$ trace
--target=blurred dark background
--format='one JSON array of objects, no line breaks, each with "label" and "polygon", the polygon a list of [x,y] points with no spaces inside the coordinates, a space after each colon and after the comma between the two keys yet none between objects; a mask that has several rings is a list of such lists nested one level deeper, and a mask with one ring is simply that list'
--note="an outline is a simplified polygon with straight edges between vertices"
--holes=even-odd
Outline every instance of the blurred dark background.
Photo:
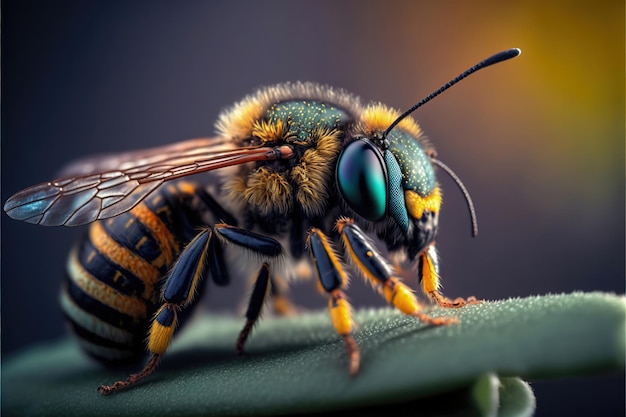
[{"label": "blurred dark background", "polygon": [[[127,1],[2,1],[2,202],[21,188],[52,179],[65,163],[89,154],[150,147],[194,137],[211,135],[217,113],[260,86],[290,80],[309,80],[345,88],[367,100],[377,100],[403,110],[463,70],[494,52],[516,46],[524,51],[519,58],[478,73],[419,110],[415,116],[436,147],[440,158],[460,175],[476,202],[480,229],[478,239],[471,239],[468,215],[460,192],[448,178],[440,176],[445,195],[438,245],[442,259],[442,275],[446,295],[491,299],[577,291],[624,292],[624,5],[620,0],[593,3],[528,1],[509,6],[498,2],[346,1],[205,2]],[[82,229],[40,227],[14,221],[2,214],[2,358],[38,341],[63,337],[65,327],[56,301],[68,250]],[[557,408],[562,415],[624,415],[623,374],[564,381],[543,381],[532,384],[538,397],[538,416],[548,416]],[[242,282],[232,288],[209,291],[207,304],[216,312],[239,306]],[[326,303],[310,282],[293,285],[293,292],[303,305],[323,309]],[[355,279],[349,293],[356,306],[381,306],[380,298]]]}]

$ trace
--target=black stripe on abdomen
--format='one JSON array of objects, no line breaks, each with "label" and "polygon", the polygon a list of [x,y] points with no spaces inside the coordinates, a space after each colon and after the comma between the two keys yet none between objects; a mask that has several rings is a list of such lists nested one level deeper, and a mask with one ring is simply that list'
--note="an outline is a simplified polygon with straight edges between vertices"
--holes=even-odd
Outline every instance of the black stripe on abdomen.
[{"label": "black stripe on abdomen", "polygon": [[68,294],[78,307],[98,317],[103,321],[125,330],[132,332],[138,328],[138,319],[123,313],[92,297],[76,285],[71,278],[66,281],[67,286],[66,289]]},{"label": "black stripe on abdomen", "polygon": [[[69,277],[61,290],[61,306],[71,330],[77,337],[84,350],[92,356],[104,362],[113,363],[131,362],[137,359],[144,351],[143,336],[146,332],[139,330],[140,325],[135,329],[123,329],[112,324],[95,315],[90,311],[86,310],[74,300],[70,292],[68,283],[70,279]],[[147,323],[144,323],[143,327],[147,327]]]},{"label": "black stripe on abdomen", "polygon": [[[93,270],[85,268],[79,254],[82,249],[76,248],[70,255],[67,266],[68,274],[61,293],[61,303],[63,311],[84,350],[98,359],[109,362],[123,362],[133,360],[145,350],[143,342],[150,317],[154,308],[150,302],[142,298],[140,293],[138,296],[122,293],[120,289],[128,289],[124,279],[120,278],[119,271],[110,267],[110,260],[100,266],[100,278],[92,274]],[[108,259],[92,246],[87,238],[83,245],[91,255],[93,265],[95,259]]]},{"label": "black stripe on abdomen", "polygon": [[130,271],[117,264],[104,255],[97,249],[94,246],[90,239],[86,238],[80,246],[78,257],[78,261],[82,267],[92,276],[96,279],[124,294],[139,297],[144,297],[145,286],[144,282],[138,277]]},{"label": "black stripe on abdomen", "polygon": [[150,228],[140,222],[130,213],[109,219],[102,223],[107,234],[118,243],[122,246],[130,250],[141,258],[151,263],[161,255],[161,249]]}]

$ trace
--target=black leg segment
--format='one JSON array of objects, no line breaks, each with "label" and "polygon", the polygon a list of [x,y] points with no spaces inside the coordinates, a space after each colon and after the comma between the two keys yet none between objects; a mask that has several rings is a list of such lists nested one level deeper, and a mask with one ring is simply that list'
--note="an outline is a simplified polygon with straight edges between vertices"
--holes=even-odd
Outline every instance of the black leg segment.
[{"label": "black leg segment", "polygon": [[205,275],[211,231],[207,228],[195,237],[185,248],[179,257],[172,270],[168,278],[163,294],[163,300],[169,303],[180,305],[184,305],[188,303],[194,295],[193,292]]},{"label": "black leg segment", "polygon": [[329,293],[334,290],[341,287],[345,281],[345,275],[335,256],[332,256],[333,252],[325,236],[314,228],[309,236],[308,242],[309,250],[318,274],[318,280],[323,289]]},{"label": "black leg segment", "polygon": [[249,301],[246,313],[246,323],[239,335],[236,347],[238,353],[242,355],[246,341],[250,334],[255,323],[260,316],[268,291],[270,280],[269,265],[265,262],[260,270],[255,282]]},{"label": "black leg segment", "polygon": [[282,247],[279,242],[272,238],[255,233],[247,230],[224,224],[217,224],[214,229],[222,237],[229,242],[252,251],[260,255],[270,257],[276,257],[282,254]]},{"label": "black leg segment", "polygon": [[230,276],[225,261],[223,248],[221,240],[214,235],[213,236],[210,243],[208,256],[209,268],[213,281],[219,286],[227,286],[230,282]]}]

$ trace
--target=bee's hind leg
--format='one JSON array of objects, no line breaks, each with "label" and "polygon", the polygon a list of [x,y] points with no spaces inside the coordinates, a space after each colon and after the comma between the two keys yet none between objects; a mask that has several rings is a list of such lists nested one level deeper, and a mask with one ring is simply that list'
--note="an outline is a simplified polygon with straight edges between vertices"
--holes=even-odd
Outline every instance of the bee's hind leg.
[{"label": "bee's hind leg", "polygon": [[152,374],[157,367],[169,344],[176,328],[179,310],[192,304],[196,290],[205,277],[209,245],[212,233],[210,229],[205,229],[198,234],[185,248],[179,257],[167,279],[161,297],[163,302],[152,322],[148,340],[148,349],[152,355],[142,370],[138,373],[130,375],[126,380],[116,382],[110,386],[102,385],[98,387],[98,392],[107,395],[128,388]]},{"label": "bee's hind leg", "polygon": [[418,267],[418,276],[424,294],[440,306],[447,308],[459,308],[469,304],[477,304],[481,302],[474,297],[468,297],[467,299],[459,298],[452,300],[443,296],[439,290],[440,284],[438,270],[438,259],[436,250],[434,245],[430,245],[428,249],[423,251],[419,256]]}]

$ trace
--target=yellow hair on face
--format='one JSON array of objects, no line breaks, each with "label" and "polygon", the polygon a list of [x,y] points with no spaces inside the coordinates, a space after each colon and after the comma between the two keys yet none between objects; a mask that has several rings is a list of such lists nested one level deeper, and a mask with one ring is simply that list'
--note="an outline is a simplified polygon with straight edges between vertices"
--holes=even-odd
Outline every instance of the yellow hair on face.
[{"label": "yellow hair on face", "polygon": [[315,136],[319,136],[315,147],[306,150],[300,160],[300,163],[293,168],[291,172],[291,177],[297,187],[296,198],[301,208],[306,215],[321,215],[326,208],[326,204],[329,199],[329,193],[328,184],[333,173],[329,162],[335,159],[338,153],[341,144],[340,137],[340,132],[335,130],[331,131],[323,131],[317,132]]},{"label": "yellow hair on face", "polygon": [[421,218],[424,211],[428,211],[436,213],[438,212],[441,206],[442,199],[441,198],[441,193],[439,187],[435,187],[430,195],[426,197],[422,197],[417,193],[411,190],[405,190],[405,197],[406,205],[410,215],[414,218],[419,219]]},{"label": "yellow hair on face", "polygon": [[284,176],[269,168],[265,167],[261,167],[252,173],[248,179],[247,186],[243,194],[244,199],[261,214],[266,215],[273,213],[282,214],[286,214],[290,212],[293,206],[293,195],[291,186]]}]

